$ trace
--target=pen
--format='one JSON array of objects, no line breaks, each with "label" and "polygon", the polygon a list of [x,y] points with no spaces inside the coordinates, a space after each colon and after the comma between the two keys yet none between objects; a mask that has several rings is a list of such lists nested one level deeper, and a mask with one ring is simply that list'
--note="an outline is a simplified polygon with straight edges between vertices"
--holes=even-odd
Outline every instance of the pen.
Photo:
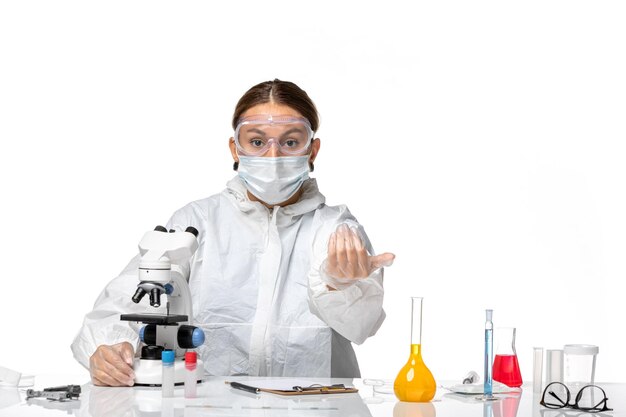
[{"label": "pen", "polygon": [[225,383],[227,383],[233,388],[241,390],[252,393],[257,394],[261,391],[259,388],[254,387],[240,383],[236,382],[231,382],[225,381]]},{"label": "pen", "polygon": [[319,384],[315,384],[307,387],[297,386],[293,386],[293,390],[300,392],[309,391],[319,391],[323,393],[333,391],[344,391],[346,388],[344,384],[335,384],[328,386],[323,386]]}]

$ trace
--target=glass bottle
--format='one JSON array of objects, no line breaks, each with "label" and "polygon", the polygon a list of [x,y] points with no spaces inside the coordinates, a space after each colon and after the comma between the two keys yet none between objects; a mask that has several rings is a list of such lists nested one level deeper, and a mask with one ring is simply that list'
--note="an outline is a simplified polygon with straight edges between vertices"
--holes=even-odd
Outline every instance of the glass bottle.
[{"label": "glass bottle", "polygon": [[394,392],[396,396],[400,401],[413,402],[428,402],[434,397],[436,390],[436,384],[432,374],[425,364],[422,358],[421,342],[422,307],[423,297],[412,297],[411,349],[409,358],[406,364],[399,372],[394,383]]},{"label": "glass bottle", "polygon": [[495,332],[496,346],[496,353],[493,365],[493,379],[510,387],[519,387],[523,384],[518,359],[515,348],[515,343],[516,329],[513,327],[505,327],[503,328],[497,328]]}]

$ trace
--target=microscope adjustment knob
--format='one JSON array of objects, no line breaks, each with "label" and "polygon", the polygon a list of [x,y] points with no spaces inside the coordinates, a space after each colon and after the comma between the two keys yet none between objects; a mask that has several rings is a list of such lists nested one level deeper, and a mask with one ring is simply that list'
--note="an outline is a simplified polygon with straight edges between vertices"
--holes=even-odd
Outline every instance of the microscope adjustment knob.
[{"label": "microscope adjustment knob", "polygon": [[186,228],[185,232],[191,233],[192,234],[197,238],[199,234],[198,230],[195,228],[191,226],[190,226]]},{"label": "microscope adjustment knob", "polygon": [[203,330],[199,328],[195,328],[192,334],[192,343],[195,347],[193,348],[201,346],[205,341],[205,334]]},{"label": "microscope adjustment knob", "polygon": [[189,325],[180,325],[177,335],[177,341],[180,348],[185,349],[191,349],[196,348],[204,343],[205,339],[205,335],[201,328]]},{"label": "microscope adjustment knob", "polygon": [[160,225],[157,225],[154,230],[155,231],[163,232],[167,233],[167,229],[164,227]]},{"label": "microscope adjustment knob", "polygon": [[139,336],[141,341],[147,345],[156,345],[157,329],[156,324],[148,324],[140,329]]}]

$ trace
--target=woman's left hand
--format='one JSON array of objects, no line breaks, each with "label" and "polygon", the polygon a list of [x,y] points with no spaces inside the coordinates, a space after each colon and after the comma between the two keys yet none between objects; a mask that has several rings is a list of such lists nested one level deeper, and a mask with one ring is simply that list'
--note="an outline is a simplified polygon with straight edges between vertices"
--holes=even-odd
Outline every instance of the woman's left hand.
[{"label": "woman's left hand", "polygon": [[332,277],[337,278],[349,278],[356,279],[368,277],[375,269],[385,266],[391,266],[395,257],[393,253],[385,253],[374,256],[369,256],[357,231],[350,228],[345,224],[341,224],[337,228],[335,232],[331,234],[328,245],[328,255],[326,267],[326,273]]}]

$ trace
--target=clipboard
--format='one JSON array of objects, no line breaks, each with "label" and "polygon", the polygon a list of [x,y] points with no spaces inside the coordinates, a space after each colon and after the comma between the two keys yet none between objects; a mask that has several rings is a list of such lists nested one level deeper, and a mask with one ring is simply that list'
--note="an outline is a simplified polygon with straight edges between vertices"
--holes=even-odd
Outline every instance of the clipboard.
[{"label": "clipboard", "polygon": [[351,387],[347,387],[343,384],[324,385],[320,384],[304,385],[295,385],[290,389],[285,389],[269,388],[244,384],[240,382],[234,382],[224,381],[225,383],[230,385],[232,388],[256,394],[263,392],[286,396],[311,395],[323,395],[349,393],[354,393],[358,392],[358,389]]}]

